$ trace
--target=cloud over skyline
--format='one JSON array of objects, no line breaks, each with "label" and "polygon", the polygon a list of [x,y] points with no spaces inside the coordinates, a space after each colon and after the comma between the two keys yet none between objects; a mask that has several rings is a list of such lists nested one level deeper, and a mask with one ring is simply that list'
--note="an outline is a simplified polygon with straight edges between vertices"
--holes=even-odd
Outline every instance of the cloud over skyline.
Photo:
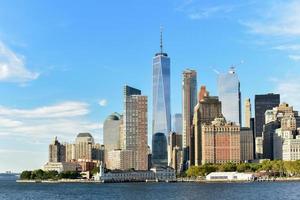
[{"label": "cloud over skyline", "polygon": [[36,108],[30,109],[19,109],[9,108],[1,106],[0,109],[0,135],[7,137],[20,136],[26,138],[29,140],[34,139],[43,141],[44,139],[48,139],[58,135],[62,138],[68,140],[73,139],[77,133],[81,132],[85,132],[98,133],[102,127],[100,123],[91,121],[86,118],[86,116],[89,112],[88,105],[87,103],[79,102],[74,102],[69,101],[58,104],[49,106],[44,106]]},{"label": "cloud over skyline", "polygon": [[0,81],[4,82],[8,82],[25,83],[29,81],[37,79],[39,77],[39,73],[30,71],[25,65],[24,57],[18,55],[10,49],[1,41],[0,42]]}]

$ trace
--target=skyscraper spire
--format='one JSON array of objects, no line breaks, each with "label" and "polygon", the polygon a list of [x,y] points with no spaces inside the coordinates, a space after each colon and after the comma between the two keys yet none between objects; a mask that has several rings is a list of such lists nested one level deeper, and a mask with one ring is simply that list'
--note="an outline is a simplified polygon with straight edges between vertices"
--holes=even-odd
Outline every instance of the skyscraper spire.
[{"label": "skyscraper spire", "polygon": [[163,28],[164,27],[160,26],[160,45],[161,53],[163,53]]}]

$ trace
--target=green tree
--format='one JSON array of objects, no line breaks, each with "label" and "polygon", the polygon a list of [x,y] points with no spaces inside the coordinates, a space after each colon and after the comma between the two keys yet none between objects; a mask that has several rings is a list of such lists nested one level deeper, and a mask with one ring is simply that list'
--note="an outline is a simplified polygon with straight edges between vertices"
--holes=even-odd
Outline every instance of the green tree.
[{"label": "green tree", "polygon": [[75,171],[68,171],[64,172],[61,172],[58,177],[61,179],[76,179],[81,177],[80,173]]},{"label": "green tree", "polygon": [[240,163],[242,164],[238,164],[237,167],[237,171],[240,172],[245,172],[250,170],[250,166],[246,163]]},{"label": "green tree", "polygon": [[197,166],[193,166],[189,167],[189,168],[186,172],[187,176],[190,177],[195,177],[199,176],[200,172],[199,167]]},{"label": "green tree", "polygon": [[31,178],[32,171],[23,171],[20,176],[20,179],[23,180],[30,180]]},{"label": "green tree", "polygon": [[34,170],[32,173],[32,179],[43,180],[44,178],[44,176],[45,172],[41,169],[37,169],[39,170]]},{"label": "green tree", "polygon": [[95,175],[99,172],[100,168],[98,167],[94,167],[96,168],[93,168],[92,172],[91,170],[92,175]]},{"label": "green tree", "polygon": [[227,163],[219,165],[218,170],[218,171],[225,172],[232,172],[237,170],[237,168],[236,164],[232,163]]},{"label": "green tree", "polygon": [[50,179],[54,180],[58,179],[58,172],[54,170],[55,171],[46,171],[45,170],[43,179],[45,180],[49,180]]},{"label": "green tree", "polygon": [[217,166],[216,166],[213,164],[203,164],[205,165],[200,166],[200,174],[201,176],[205,176],[212,172],[218,171],[217,170]]}]

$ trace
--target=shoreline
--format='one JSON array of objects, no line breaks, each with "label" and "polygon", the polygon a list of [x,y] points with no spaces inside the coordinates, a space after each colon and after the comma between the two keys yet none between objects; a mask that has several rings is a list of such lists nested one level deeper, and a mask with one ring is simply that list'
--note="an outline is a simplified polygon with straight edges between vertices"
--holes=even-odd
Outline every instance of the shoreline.
[{"label": "shoreline", "polygon": [[[162,181],[160,182],[152,181],[146,182],[148,181],[142,181],[145,183],[201,183],[205,184],[222,183],[229,183],[227,184],[234,183],[241,183],[270,182],[300,182],[300,177],[295,177],[297,178],[280,178],[268,179],[251,181],[239,180],[212,180],[214,181],[208,180],[187,180],[177,179],[176,181],[170,182]],[[97,184],[118,183],[137,183],[137,181],[133,181],[115,182],[107,182],[103,183],[102,181],[91,180],[71,179],[64,179],[60,180],[16,180],[16,183],[34,183],[51,184],[72,183],[80,183]]]}]

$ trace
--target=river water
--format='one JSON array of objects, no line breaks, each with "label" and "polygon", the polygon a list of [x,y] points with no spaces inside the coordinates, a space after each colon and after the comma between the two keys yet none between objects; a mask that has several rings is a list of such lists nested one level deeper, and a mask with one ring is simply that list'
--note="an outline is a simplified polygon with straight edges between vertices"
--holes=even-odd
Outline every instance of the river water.
[{"label": "river water", "polygon": [[85,199],[109,199],[115,199],[136,200],[134,199],[150,200],[159,199],[164,200],[168,199],[181,200],[197,199],[204,200],[232,200],[236,199],[247,200],[268,200],[283,199],[300,200],[300,182],[272,182],[236,183],[212,183],[208,184],[200,183],[125,183],[103,184],[82,184],[78,183],[68,184],[43,184],[17,183],[12,180],[0,180],[0,199],[9,199],[16,200],[20,199],[33,200],[51,199],[55,200],[66,199],[74,199],[78,200]]}]

